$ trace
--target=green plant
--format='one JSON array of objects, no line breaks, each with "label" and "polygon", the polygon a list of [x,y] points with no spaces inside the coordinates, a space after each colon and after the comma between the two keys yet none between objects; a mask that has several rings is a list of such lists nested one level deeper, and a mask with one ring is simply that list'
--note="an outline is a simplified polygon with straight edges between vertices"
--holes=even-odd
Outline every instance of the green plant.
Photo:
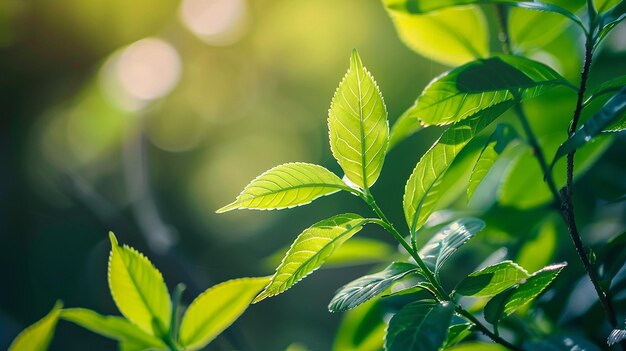
[{"label": "green plant", "polygon": [[[593,56],[603,39],[626,15],[626,1],[603,0],[538,2],[509,0],[382,0],[402,40],[416,52],[454,68],[435,78],[390,129],[383,97],[372,75],[366,70],[356,50],[351,55],[349,68],[336,91],[329,108],[328,125],[331,152],[345,174],[342,178],[322,166],[305,163],[289,163],[272,168],[254,179],[233,202],[217,212],[239,209],[281,210],[310,203],[317,198],[343,191],[360,198],[374,212],[371,218],[352,213],[340,214],[313,224],[297,237],[270,278],[249,278],[222,283],[199,296],[189,307],[179,323],[180,285],[171,300],[160,274],[141,254],[127,247],[119,247],[113,235],[109,272],[111,294],[124,317],[104,317],[88,310],[54,308],[50,314],[20,335],[10,350],[44,350],[59,317],[119,341],[123,350],[147,349],[192,350],[202,348],[252,304],[282,293],[323,265],[366,225],[379,225],[399,242],[401,249],[382,271],[361,277],[339,289],[328,305],[331,312],[348,312],[335,346],[336,350],[503,350],[595,350],[600,348],[579,335],[568,335],[538,310],[531,321],[529,308],[566,267],[566,263],[551,263],[552,257],[536,250],[553,244],[558,221],[540,207],[539,213],[528,208],[551,204],[563,221],[612,330],[606,345],[623,344],[626,335],[620,327],[612,296],[623,289],[626,280],[617,276],[624,264],[624,233],[590,252],[583,243],[574,214],[573,187],[575,178],[590,168],[613,140],[610,134],[626,129],[626,77],[620,77],[604,82],[588,93],[588,80]],[[402,206],[408,230],[400,232],[376,202],[372,189],[382,172],[385,159],[397,144],[428,126],[446,126],[446,130],[417,163],[406,184]],[[515,261],[496,252],[472,273],[447,287],[444,267],[454,253],[487,226],[502,226],[502,218],[538,224],[538,235],[519,249]],[[503,155],[512,155],[513,165],[503,183],[497,206],[478,209],[471,216],[455,215],[436,224],[431,216],[446,205],[444,199],[451,186],[459,183],[458,174],[467,174],[467,201],[481,192],[480,186]],[[545,45],[570,22],[585,36],[585,55],[579,84],[573,84],[552,68],[523,54]],[[560,134],[537,135],[523,105],[552,90],[575,97],[570,120],[565,141]],[[489,29],[482,10],[492,9],[500,29],[501,53],[490,54],[488,37]],[[393,301],[384,308],[393,315],[387,323],[379,315],[385,301]],[[220,308],[219,299],[232,299],[235,307]],[[497,344],[476,340],[475,332],[483,334]],[[36,348],[20,348],[27,337]],[[522,315],[515,325],[511,315]],[[538,165],[537,172],[525,170]],[[583,10],[583,20],[575,13]]]}]

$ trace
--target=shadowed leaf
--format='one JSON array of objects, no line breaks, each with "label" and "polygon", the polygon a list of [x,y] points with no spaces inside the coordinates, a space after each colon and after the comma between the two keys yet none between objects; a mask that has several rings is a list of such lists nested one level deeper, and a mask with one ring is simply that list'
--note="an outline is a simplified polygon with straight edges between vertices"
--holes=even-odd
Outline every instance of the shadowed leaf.
[{"label": "shadowed leaf", "polygon": [[454,311],[454,306],[450,303],[439,303],[429,300],[424,300],[408,304],[392,317],[389,323],[385,340],[385,350],[390,351],[405,351],[409,350],[432,351],[438,351],[445,341]]}]

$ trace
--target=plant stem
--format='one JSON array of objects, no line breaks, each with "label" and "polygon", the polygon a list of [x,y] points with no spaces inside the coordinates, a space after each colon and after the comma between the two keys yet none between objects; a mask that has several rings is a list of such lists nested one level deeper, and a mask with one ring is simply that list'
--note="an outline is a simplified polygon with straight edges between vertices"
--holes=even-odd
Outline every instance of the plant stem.
[{"label": "plant stem", "polygon": [[396,239],[414,259],[427,280],[435,289],[434,294],[436,299],[441,302],[455,303],[455,311],[470,321],[482,332],[489,337],[495,342],[500,344],[514,351],[523,351],[523,349],[510,343],[492,332],[477,319],[468,311],[464,309],[453,301],[452,297],[447,293],[434,274],[426,265],[418,254],[417,250],[410,245],[387,218],[369,191],[356,194],[361,198],[370,206],[379,219],[373,221],[380,225],[394,236]]},{"label": "plant stem", "polygon": [[179,311],[183,293],[186,288],[184,284],[180,283],[175,287],[172,298],[172,311],[169,331],[164,340],[166,344],[170,349],[170,351],[182,351],[176,342],[178,335],[177,336],[180,319],[179,321]]},{"label": "plant stem", "polygon": [[511,54],[511,47],[509,34],[508,29],[508,12],[506,7],[502,4],[496,4],[496,8],[500,30],[498,37],[500,41],[503,53],[507,54]]}]

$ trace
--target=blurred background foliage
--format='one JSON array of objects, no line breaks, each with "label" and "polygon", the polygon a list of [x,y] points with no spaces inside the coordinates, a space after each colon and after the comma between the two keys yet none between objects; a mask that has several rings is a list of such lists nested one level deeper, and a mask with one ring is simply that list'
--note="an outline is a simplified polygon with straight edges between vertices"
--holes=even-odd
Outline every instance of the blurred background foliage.
[{"label": "blurred background foliage", "polygon": [[[122,241],[140,249],[163,271],[166,282],[186,282],[189,298],[218,282],[235,277],[271,274],[276,258],[271,256],[293,240],[302,228],[338,212],[370,213],[359,201],[346,193],[321,199],[311,206],[278,212],[239,211],[217,216],[213,211],[231,201],[252,178],[274,165],[296,161],[319,163],[338,173],[339,169],[328,149],[326,118],[332,95],[346,69],[351,48],[356,47],[381,87],[392,123],[413,102],[427,83],[448,68],[416,55],[402,43],[380,1],[280,0],[89,0],[1,0],[0,5],[0,203],[0,350],[6,347],[17,332],[44,314],[59,297],[69,307],[88,307],[107,314],[116,311],[106,289],[107,232],[112,229]],[[530,272],[556,260],[569,260],[564,284],[584,277],[562,223],[547,206],[550,195],[535,160],[526,145],[516,145],[498,162],[469,205],[466,200],[466,164],[476,159],[482,145],[469,146],[444,179],[446,194],[431,224],[464,213],[476,213],[487,221],[487,229],[461,252],[447,275],[450,285],[502,246]],[[328,313],[326,307],[336,288],[372,268],[372,264],[346,267],[339,264],[307,279],[286,294],[251,307],[239,321],[207,349],[214,350],[271,350],[330,349],[342,316]],[[625,230],[626,140],[624,133],[589,144],[576,155],[592,170],[580,173],[575,198],[585,241],[596,245]],[[575,28],[553,31],[541,25],[555,26],[550,14],[531,14],[515,9],[511,21],[513,41],[521,44],[515,49],[552,66],[571,81],[578,82],[583,42]],[[401,198],[408,174],[443,129],[429,128],[393,149],[374,192],[394,223],[402,224]],[[576,96],[566,89],[556,89],[524,105],[549,156],[564,139]],[[600,50],[592,68],[591,85],[626,73],[626,26],[619,26]],[[576,297],[546,307],[548,312],[566,304],[564,324],[585,320],[593,331],[602,315],[583,279]],[[111,350],[115,343],[63,322],[51,349]],[[335,346],[344,351],[353,336],[370,306],[350,313]],[[496,27],[490,22],[489,39],[481,52],[498,51]],[[383,232],[369,227],[359,236],[392,242]],[[493,8],[485,6],[471,22],[493,18]],[[564,164],[555,168],[557,181],[564,182]],[[576,9],[580,1],[556,1]],[[379,254],[390,250],[378,245]]]}]

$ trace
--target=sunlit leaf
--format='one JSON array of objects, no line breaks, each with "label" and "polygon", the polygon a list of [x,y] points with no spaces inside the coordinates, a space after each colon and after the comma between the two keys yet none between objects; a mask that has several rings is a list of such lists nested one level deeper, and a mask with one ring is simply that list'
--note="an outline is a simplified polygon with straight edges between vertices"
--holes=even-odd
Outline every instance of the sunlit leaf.
[{"label": "sunlit leaf", "polygon": [[343,314],[343,319],[340,324],[336,334],[332,349],[334,351],[380,351],[383,347],[386,324],[383,320],[383,312],[380,306],[379,300],[373,299]]},{"label": "sunlit leaf", "polygon": [[394,124],[391,129],[389,142],[388,151],[394,147],[400,142],[409,137],[415,133],[423,128],[419,122],[414,117],[410,116],[410,109],[402,114]]},{"label": "sunlit leaf", "polygon": [[558,148],[552,164],[562,157],[574,151],[578,148],[591,140],[606,128],[626,111],[626,86],[616,94],[593,116],[588,120],[566,141]]},{"label": "sunlit leaf", "polygon": [[104,316],[90,310],[81,308],[64,309],[61,313],[62,319],[76,324],[93,332],[109,338],[125,342],[145,348],[151,347],[162,348],[167,347],[162,341],[148,334],[124,318],[116,316]]},{"label": "sunlit leaf", "polygon": [[[492,298],[485,307],[485,317],[490,323],[495,324],[499,320],[511,314],[521,307],[535,299],[539,294],[545,290],[567,264],[561,263],[548,266],[534,273],[528,278],[520,283],[517,287],[505,291]],[[497,310],[497,314],[492,312]]]},{"label": "sunlit leaf", "polygon": [[388,288],[397,280],[412,272],[416,272],[418,267],[411,263],[395,262],[382,271],[377,273],[361,277],[340,288],[335,294],[328,307],[330,312],[340,312],[348,310],[358,306],[365,302],[382,293]]},{"label": "sunlit leaf", "polygon": [[340,178],[322,166],[305,163],[288,163],[273,168],[265,172],[253,180],[242,192],[233,203],[219,209],[217,214],[235,209],[283,209],[307,204],[322,196],[331,194],[341,190],[351,190]]},{"label": "sunlit leaf", "polygon": [[469,342],[457,345],[446,349],[446,351],[507,351],[508,349],[504,347],[499,344],[491,342],[484,342],[472,341],[474,342]]},{"label": "sunlit leaf", "polygon": [[457,123],[448,128],[434,145],[420,159],[408,180],[405,189],[403,201],[404,214],[412,236],[423,225],[434,210],[442,190],[437,186],[455,158],[473,137],[481,131],[513,105],[514,101],[506,101],[488,108],[467,119]]},{"label": "sunlit leaf", "polygon": [[530,276],[526,270],[511,261],[505,261],[487,267],[472,273],[459,283],[455,290],[458,294],[469,296],[490,296],[495,295],[509,288]]},{"label": "sunlit leaf", "polygon": [[424,14],[417,14],[406,11],[406,7],[398,6],[399,0],[384,0],[385,5],[398,33],[400,38],[407,46],[425,57],[447,65],[454,66],[489,54],[487,21],[480,8],[473,6],[454,7],[442,9],[436,12]]},{"label": "sunlit leaf", "polygon": [[600,351],[600,348],[589,341],[579,336],[553,336],[546,339],[542,340],[525,343],[524,348],[529,350],[546,351]]},{"label": "sunlit leaf", "polygon": [[62,302],[57,302],[51,311],[44,317],[21,332],[13,341],[7,351],[46,351],[51,341],[54,334],[61,310],[62,306]]},{"label": "sunlit leaf", "polygon": [[448,333],[448,329],[454,312],[454,305],[448,302],[440,303],[429,300],[424,300],[411,303],[407,305],[394,315],[390,321],[385,339],[385,350],[390,351],[404,351],[409,350],[432,351],[438,351],[446,339]]},{"label": "sunlit leaf", "polygon": [[479,158],[472,170],[468,186],[467,193],[468,201],[471,199],[474,192],[478,186],[486,176],[488,172],[497,160],[498,156],[502,153],[512,140],[514,140],[517,136],[516,132],[510,125],[504,124],[499,124],[494,132],[490,137],[480,154]]},{"label": "sunlit leaf", "polygon": [[128,246],[119,246],[114,234],[110,232],[110,237],[112,248],[109,258],[108,271],[108,279],[112,297],[121,313],[130,321],[148,334],[160,337],[168,331],[171,317],[171,305],[170,296],[161,274],[143,254]]},{"label": "sunlit leaf", "polygon": [[433,80],[424,90],[408,113],[415,119],[421,121],[427,125],[444,125],[465,119],[490,106],[496,105],[501,102],[516,99],[523,100],[535,97],[555,86],[560,85],[570,86],[568,82],[555,71],[546,65],[523,57],[507,55],[500,55],[493,57],[474,61],[446,72]]},{"label": "sunlit leaf", "polygon": [[430,239],[419,252],[419,254],[426,265],[436,273],[437,273],[446,261],[464,244],[485,227],[484,221],[476,218],[462,218],[451,223],[442,228],[439,232]]},{"label": "sunlit leaf", "polygon": [[243,278],[226,281],[210,288],[197,297],[188,307],[181,321],[179,340],[186,350],[200,350],[235,321],[247,308],[254,298],[269,281],[269,277],[260,277],[258,278]]},{"label": "sunlit leaf", "polygon": [[377,180],[382,168],[388,144],[389,130],[386,107],[378,87],[371,74],[365,69],[357,52],[354,49],[350,61],[350,68],[341,82],[334,95],[329,112],[328,124],[331,150],[340,165],[351,182],[364,189],[371,187]]},{"label": "sunlit leaf", "polygon": [[340,214],[325,220],[323,220],[304,230],[293,243],[286,255],[262,293],[255,298],[254,303],[258,302],[266,298],[280,294],[317,269],[347,240],[362,229],[367,220],[356,214]]}]

